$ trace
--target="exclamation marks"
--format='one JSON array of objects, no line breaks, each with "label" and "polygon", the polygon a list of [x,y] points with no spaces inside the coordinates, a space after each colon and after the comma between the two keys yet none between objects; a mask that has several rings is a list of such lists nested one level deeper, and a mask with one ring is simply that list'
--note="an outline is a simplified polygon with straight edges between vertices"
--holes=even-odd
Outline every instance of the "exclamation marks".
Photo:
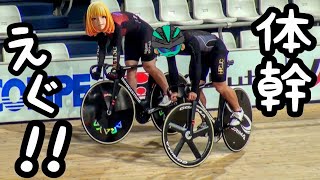
[{"label": "exclamation marks", "polygon": [[71,139],[72,133],[72,127],[70,123],[66,121],[58,121],[55,125],[52,132],[49,143],[47,152],[47,156],[44,160],[42,164],[42,169],[43,173],[52,178],[56,178],[60,176],[65,172],[66,166],[64,159],[67,153]]},{"label": "exclamation marks", "polygon": [[20,150],[20,157],[16,160],[15,165],[15,170],[18,175],[25,178],[29,178],[34,176],[38,171],[39,165],[38,160],[37,160],[40,153],[44,138],[45,134],[45,128],[44,124],[40,121],[32,121],[28,123],[24,136]]},{"label": "exclamation marks", "polygon": [[[42,170],[45,175],[52,178],[56,178],[60,176],[65,172],[66,166],[64,159],[66,155],[69,148],[70,143],[72,134],[72,125],[67,121],[62,120],[58,120],[55,124],[51,135],[49,143],[47,152],[47,156],[42,163]],[[45,135],[45,125],[40,121],[31,121],[28,125],[25,132],[20,151],[20,157],[16,161],[15,166],[15,170],[18,175],[25,178],[30,178],[37,174],[39,167],[38,159],[41,149]]]}]

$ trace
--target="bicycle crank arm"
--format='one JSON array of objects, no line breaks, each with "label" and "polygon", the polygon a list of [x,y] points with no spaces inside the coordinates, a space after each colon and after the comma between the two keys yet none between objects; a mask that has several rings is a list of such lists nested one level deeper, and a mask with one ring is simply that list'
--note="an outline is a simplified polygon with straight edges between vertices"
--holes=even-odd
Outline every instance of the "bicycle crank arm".
[{"label": "bicycle crank arm", "polygon": [[161,110],[167,108],[171,107],[177,104],[177,102],[173,102],[175,103],[172,103],[166,107],[159,107],[148,109],[147,112],[148,114],[152,114],[153,113]]},{"label": "bicycle crank arm", "polygon": [[157,108],[152,108],[147,110],[148,115],[149,114],[153,114],[152,113],[162,110],[160,109],[164,109],[161,107],[155,107]]}]

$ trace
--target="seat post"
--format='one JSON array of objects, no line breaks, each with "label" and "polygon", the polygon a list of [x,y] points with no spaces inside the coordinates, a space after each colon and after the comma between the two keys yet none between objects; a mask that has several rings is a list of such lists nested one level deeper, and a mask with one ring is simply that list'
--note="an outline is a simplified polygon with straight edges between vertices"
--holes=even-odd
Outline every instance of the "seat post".
[{"label": "seat post", "polygon": [[222,31],[223,27],[219,27],[218,30],[219,37],[223,42],[223,38]]}]

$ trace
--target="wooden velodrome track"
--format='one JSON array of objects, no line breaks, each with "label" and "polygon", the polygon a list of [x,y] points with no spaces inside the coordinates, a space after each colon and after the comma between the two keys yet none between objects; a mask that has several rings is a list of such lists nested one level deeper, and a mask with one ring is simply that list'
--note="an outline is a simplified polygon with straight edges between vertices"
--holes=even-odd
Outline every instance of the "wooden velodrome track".
[{"label": "wooden velodrome track", "polygon": [[[135,123],[130,133],[124,140],[117,144],[108,146],[99,144],[90,139],[84,130],[79,120],[70,121],[73,126],[73,134],[69,150],[65,159],[67,167],[65,173],[58,179],[157,179],[260,179],[320,179],[320,145],[319,141],[320,137],[320,104],[310,104],[305,106],[304,113],[300,118],[292,118],[287,115],[285,110],[278,112],[277,116],[273,118],[267,118],[254,108],[254,122],[251,136],[248,144],[243,151],[236,153],[229,151],[221,139],[216,145],[215,143],[211,155],[204,163],[195,168],[183,168],[179,167],[172,162],[165,153],[162,145],[160,133],[154,127],[151,121],[143,126]],[[19,155],[22,140],[27,123],[22,124],[0,125],[0,179],[22,179],[15,173],[14,164]],[[46,122],[46,134],[43,146],[38,161],[41,168],[41,164],[46,155],[48,143],[52,130],[54,122]],[[40,167],[38,173],[31,179],[49,179],[42,172]]]}]

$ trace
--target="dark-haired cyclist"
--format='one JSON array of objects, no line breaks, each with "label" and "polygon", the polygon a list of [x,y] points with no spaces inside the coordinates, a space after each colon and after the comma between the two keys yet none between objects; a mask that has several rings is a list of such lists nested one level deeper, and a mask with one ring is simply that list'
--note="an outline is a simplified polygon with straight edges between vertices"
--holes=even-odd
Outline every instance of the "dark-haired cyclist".
[{"label": "dark-haired cyclist", "polygon": [[[242,121],[244,113],[238,102],[238,99],[234,90],[227,85],[226,81],[227,59],[228,51],[222,40],[209,32],[197,30],[186,30],[188,31],[174,33],[176,28],[170,25],[171,30],[170,31],[159,28],[155,30],[162,38],[152,37],[154,38],[153,42],[157,41],[161,44],[162,40],[160,39],[179,41],[183,38],[184,44],[171,42],[172,47],[168,45],[165,49],[162,45],[153,44],[157,54],[158,53],[173,52],[170,50],[176,50],[177,46],[181,46],[182,52],[179,54],[186,54],[191,56],[189,67],[189,75],[191,82],[191,91],[188,96],[189,101],[196,100],[199,86],[205,83],[210,68],[211,74],[212,84],[215,88],[227,101],[233,111],[231,118],[230,126],[238,126]],[[178,72],[174,55],[172,56],[168,55],[167,58],[171,84],[176,85],[178,84]],[[202,90],[200,90],[200,100],[205,107],[206,105],[206,99]],[[198,128],[206,126],[205,122],[202,122]],[[172,91],[177,93],[177,88],[172,88]],[[215,137],[215,141],[217,141],[218,136],[216,133]],[[176,97],[176,93],[172,94]],[[164,41],[163,44],[167,44]],[[178,36],[181,38],[176,38]]]}]

